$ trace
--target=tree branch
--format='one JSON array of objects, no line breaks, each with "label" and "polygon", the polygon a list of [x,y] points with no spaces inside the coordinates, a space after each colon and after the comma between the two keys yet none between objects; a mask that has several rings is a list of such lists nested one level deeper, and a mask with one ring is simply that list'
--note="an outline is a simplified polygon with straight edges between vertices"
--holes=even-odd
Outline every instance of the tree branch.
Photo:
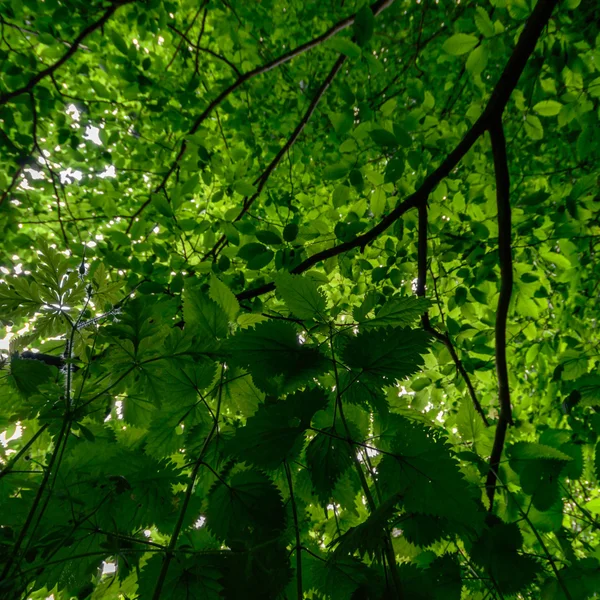
[{"label": "tree branch", "polygon": [[[466,384],[474,406],[481,417],[486,427],[490,425],[478,399],[470,378],[464,367],[448,334],[439,331],[430,323],[429,314],[425,311],[421,320],[423,328],[428,332],[437,340],[444,344],[448,350],[456,366],[457,370],[463,378]],[[419,297],[425,298],[427,266],[427,243],[428,213],[427,204],[425,203],[418,207],[418,274],[416,292]]]},{"label": "tree branch", "polygon": [[0,96],[0,106],[4,105],[12,99],[22,94],[31,92],[36,85],[43,79],[52,74],[75,54],[83,40],[95,31],[102,27],[110,18],[119,7],[132,3],[135,0],[121,0],[112,4],[106,11],[99,20],[91,24],[82,31],[73,42],[65,54],[57,61],[45,69],[39,72],[30,79],[27,84],[11,92],[8,92]]},{"label": "tree branch", "polygon": [[[290,272],[297,274],[302,273],[322,261],[357,248],[363,249],[373,241],[409,210],[425,203],[430,194],[435,188],[458,164],[488,127],[491,121],[502,113],[511,94],[514,89],[543,29],[546,25],[558,0],[539,0],[520,36],[514,51],[496,85],[483,113],[452,152],[447,156],[440,166],[425,179],[420,188],[398,205],[375,226],[365,233],[353,239],[313,255],[305,260]],[[244,291],[237,295],[239,300],[247,300],[275,290],[273,282],[262,286]]]},{"label": "tree branch", "polygon": [[[270,176],[286,154],[296,141],[308,123],[317,106],[347,58],[345,55],[340,55],[327,76],[322,83],[304,115],[286,142],[264,171],[253,183],[257,186],[257,190],[252,196],[244,198],[242,208],[233,222],[239,221],[248,211],[252,205],[260,195]],[[214,256],[220,247],[226,242],[226,236],[222,235],[212,248],[203,258],[203,261],[210,256]]]},{"label": "tree branch", "polygon": [[506,145],[501,116],[490,124],[489,129],[491,140],[495,174],[498,218],[498,244],[500,271],[501,276],[500,291],[496,317],[495,334],[496,367],[500,408],[500,412],[490,459],[490,469],[487,477],[486,486],[491,511],[493,504],[497,474],[503,449],[508,425],[513,425],[508,376],[508,370],[506,358],[506,325],[513,284],[513,275],[511,234],[510,181],[506,151]]},{"label": "tree branch", "polygon": [[[318,46],[354,23],[357,14],[353,14],[334,25],[324,33],[317,37],[269,62],[243,74],[211,101],[205,109],[197,118],[186,136],[192,136],[213,111],[232,93],[249,80],[275,68]],[[180,149],[174,161],[161,182],[155,189],[153,193],[157,193],[166,187],[167,183],[187,149],[187,142],[184,138],[181,144]],[[378,0],[370,6],[375,16],[392,4],[394,0]],[[150,196],[131,217],[127,232],[129,232],[135,220],[151,202]]]}]

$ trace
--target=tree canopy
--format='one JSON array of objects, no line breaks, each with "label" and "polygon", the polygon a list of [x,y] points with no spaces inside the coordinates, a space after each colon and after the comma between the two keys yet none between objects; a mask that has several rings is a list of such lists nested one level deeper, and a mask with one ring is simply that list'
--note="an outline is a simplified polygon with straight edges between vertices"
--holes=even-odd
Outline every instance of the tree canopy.
[{"label": "tree canopy", "polygon": [[0,594],[3,598],[108,599],[326,599],[481,600],[504,599],[583,600],[596,597],[600,588],[600,335],[598,329],[600,213],[600,9],[594,0],[376,0],[310,0],[0,0],[0,277],[0,336],[4,341],[0,387]]}]

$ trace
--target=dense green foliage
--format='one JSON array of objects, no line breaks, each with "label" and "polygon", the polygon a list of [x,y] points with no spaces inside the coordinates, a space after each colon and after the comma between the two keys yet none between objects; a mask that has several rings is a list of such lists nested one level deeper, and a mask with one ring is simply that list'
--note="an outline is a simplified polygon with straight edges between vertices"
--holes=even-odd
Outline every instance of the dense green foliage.
[{"label": "dense green foliage", "polygon": [[0,598],[115,599],[288,598],[444,600],[512,598],[554,600],[597,599],[600,588],[600,435],[599,312],[600,171],[600,10],[595,0],[379,0],[370,6],[359,0],[322,2],[298,0],[0,0],[0,267],[0,335],[5,341],[0,382]]}]

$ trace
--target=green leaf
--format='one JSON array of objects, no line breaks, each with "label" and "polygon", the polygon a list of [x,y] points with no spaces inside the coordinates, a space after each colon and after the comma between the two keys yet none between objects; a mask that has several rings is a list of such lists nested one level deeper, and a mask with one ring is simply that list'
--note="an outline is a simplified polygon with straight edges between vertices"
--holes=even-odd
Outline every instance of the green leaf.
[{"label": "green leaf", "polygon": [[213,274],[210,281],[209,296],[214,301],[221,307],[231,322],[235,322],[238,313],[240,308],[238,300],[228,287]]},{"label": "green leaf", "polygon": [[354,36],[360,46],[365,46],[372,37],[374,29],[374,16],[368,4],[366,4],[357,12],[354,24]]},{"label": "green leaf", "polygon": [[542,116],[554,116],[559,113],[563,106],[561,103],[555,100],[545,100],[540,102],[539,102],[533,106],[533,110],[538,114]]},{"label": "green leaf", "polygon": [[476,6],[476,13],[474,19],[477,27],[481,34],[487,37],[491,37],[495,35],[494,25],[486,10],[480,6]]},{"label": "green leaf", "polygon": [[421,355],[428,351],[429,337],[424,331],[387,327],[360,333],[346,343],[343,354],[343,360],[349,367],[359,370],[364,380],[391,385],[417,372],[424,363]]},{"label": "green leaf", "polygon": [[299,229],[298,225],[294,223],[289,223],[284,227],[283,232],[283,239],[287,242],[291,242],[295,241],[298,235]]},{"label": "green leaf", "polygon": [[517,442],[508,449],[508,453],[511,459],[518,461],[545,460],[568,461],[573,460],[570,456],[550,446],[542,444],[530,442]]},{"label": "green leaf", "polygon": [[387,183],[391,182],[395,182],[401,178],[404,172],[405,168],[405,161],[403,157],[397,156],[389,161],[386,167],[385,172],[384,181]]},{"label": "green leaf", "polygon": [[248,470],[236,473],[226,482],[218,481],[210,493],[206,513],[206,525],[217,538],[226,542],[229,547],[236,548],[253,545],[262,541],[267,541],[282,532],[285,526],[285,511],[279,490],[267,476],[259,471]]},{"label": "green leaf", "polygon": [[465,54],[471,51],[478,43],[478,39],[475,35],[459,33],[452,36],[445,41],[443,45],[444,51],[452,55],[457,56]]},{"label": "green leaf", "polygon": [[335,36],[328,44],[332,49],[350,58],[358,58],[361,54],[361,50],[359,46],[347,38],[339,36]]},{"label": "green leaf", "polygon": [[95,93],[101,98],[110,98],[111,94],[105,86],[105,85],[98,81],[90,78],[89,82]]},{"label": "green leaf", "polygon": [[183,304],[183,312],[185,322],[195,329],[200,335],[211,341],[217,341],[226,338],[228,333],[228,324],[229,320],[225,311],[216,303],[186,281],[184,289]]},{"label": "green leaf", "polygon": [[231,339],[228,347],[235,363],[249,370],[256,385],[267,393],[277,393],[281,391],[292,391],[310,382],[312,378],[326,371],[329,363],[322,354],[315,348],[308,347],[300,341],[296,328],[292,324],[276,321],[266,321],[238,333]]},{"label": "green leaf", "polygon": [[381,128],[377,128],[370,131],[369,134],[372,140],[378,145],[384,148],[392,148],[397,147],[398,143],[393,133]]},{"label": "green leaf", "polygon": [[344,185],[339,185],[333,190],[332,200],[334,207],[337,208],[346,205],[350,195],[350,188]]},{"label": "green leaf", "polygon": [[480,45],[472,50],[466,62],[466,69],[474,76],[479,76],[487,66],[489,56],[489,52],[486,45]]},{"label": "green leaf", "polygon": [[525,130],[527,134],[531,139],[535,140],[539,140],[543,139],[544,131],[540,119],[533,115],[527,115],[525,122]]},{"label": "green leaf", "polygon": [[293,314],[301,319],[312,319],[325,320],[326,301],[317,284],[306,276],[294,275],[285,272],[279,274],[275,277],[275,281],[278,294],[282,297],[287,307]]},{"label": "green leaf", "polygon": [[257,412],[247,420],[245,427],[238,429],[229,444],[229,450],[243,461],[265,469],[275,469],[285,460],[293,460],[298,456],[304,446],[304,433],[309,427],[314,413],[326,407],[328,397],[319,389],[308,389],[288,396],[286,400],[263,404],[259,407]]},{"label": "green leaf", "polygon": [[324,428],[322,433],[317,433],[309,443],[306,449],[306,459],[314,491],[323,506],[329,504],[330,498],[337,483],[341,477],[353,465],[353,448],[345,439],[344,433],[333,427]]},{"label": "green leaf", "polygon": [[268,230],[262,230],[256,232],[256,237],[258,241],[268,245],[279,245],[283,243],[281,237],[275,232]]},{"label": "green leaf", "polygon": [[237,193],[243,196],[251,196],[256,193],[257,189],[255,185],[251,183],[244,180],[239,180],[234,183],[234,188]]},{"label": "green leaf", "polygon": [[471,442],[475,443],[480,440],[484,431],[485,427],[480,415],[477,412],[474,407],[472,400],[470,398],[463,400],[459,409],[456,420],[456,426],[462,438],[467,442]]},{"label": "green leaf", "polygon": [[336,180],[340,179],[344,177],[349,173],[350,167],[349,163],[342,162],[344,163],[333,164],[335,165],[329,165],[324,169],[323,176],[325,180]]},{"label": "green leaf", "polygon": [[389,299],[378,311],[375,317],[368,319],[365,317],[358,319],[363,327],[384,327],[389,325],[396,326],[407,326],[413,324],[415,320],[422,316],[431,305],[428,300],[414,296],[397,296]]}]

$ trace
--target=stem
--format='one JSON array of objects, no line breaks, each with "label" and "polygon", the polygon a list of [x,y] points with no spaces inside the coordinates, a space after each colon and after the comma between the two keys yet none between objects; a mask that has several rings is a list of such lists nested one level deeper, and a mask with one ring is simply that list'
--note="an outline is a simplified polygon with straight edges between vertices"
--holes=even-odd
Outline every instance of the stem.
[{"label": "stem", "polygon": [[[402,587],[397,568],[394,550],[390,535],[386,528],[383,538],[384,552],[389,567],[396,592],[397,599],[403,599]],[[354,442],[351,437],[351,433],[343,411],[337,365],[333,343],[333,333],[331,325],[330,327],[330,346],[336,384],[336,405],[340,415],[347,437],[346,441],[352,446]],[[376,511],[376,504],[370,490],[369,486],[357,455],[353,452],[353,460],[370,512]]]},{"label": "stem", "polygon": [[172,535],[165,555],[153,594],[153,600],[160,600],[161,593],[181,530],[185,516],[191,497],[198,472],[203,463],[203,458],[205,453],[212,438],[218,427],[218,422],[220,413],[224,374],[225,370],[222,364],[221,371],[221,376],[217,406],[215,418],[212,428],[205,440],[199,455],[194,465],[185,494],[183,503]]},{"label": "stem", "polygon": [[16,558],[35,516],[38,506],[41,501],[55,463],[63,444],[63,440],[68,431],[70,423],[70,419],[65,417],[60,431],[57,437],[56,443],[49,462],[46,468],[45,473],[24,525],[14,546],[13,551],[2,572],[0,579],[5,579],[9,575]]},{"label": "stem", "polygon": [[301,543],[299,525],[297,510],[293,489],[292,479],[290,469],[286,460],[284,466],[288,483],[290,494],[294,524],[295,529],[296,543],[295,552],[296,550],[296,569],[297,591],[298,600],[302,600],[303,596],[302,566],[301,547]]},{"label": "stem", "polygon": [[[428,312],[425,312],[422,317],[422,322],[423,328],[435,338],[446,346],[456,366],[457,370],[463,378],[466,384],[474,406],[476,410],[481,417],[486,427],[489,426],[486,416],[477,397],[470,378],[465,369],[448,334],[440,332],[431,325]],[[427,268],[427,236],[428,220],[427,203],[425,202],[418,207],[418,277],[417,281],[416,292],[419,297],[425,297]]]},{"label": "stem", "polygon": [[0,473],[0,479],[11,472],[13,467],[16,463],[29,449],[35,442],[40,435],[48,428],[48,424],[44,424],[32,437],[11,459]]}]

